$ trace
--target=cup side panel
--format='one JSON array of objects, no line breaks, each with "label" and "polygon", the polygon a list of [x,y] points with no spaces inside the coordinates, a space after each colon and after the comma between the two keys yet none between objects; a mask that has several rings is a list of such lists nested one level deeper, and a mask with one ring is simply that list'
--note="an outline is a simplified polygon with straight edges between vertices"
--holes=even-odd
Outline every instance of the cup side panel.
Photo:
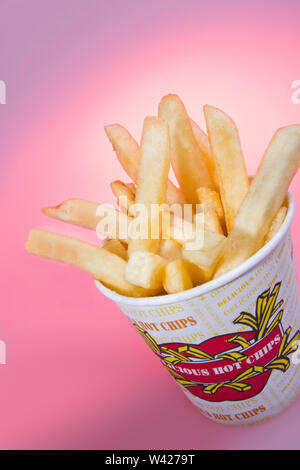
[{"label": "cup side panel", "polygon": [[218,289],[182,302],[172,303],[167,302],[163,305],[141,306],[135,307],[119,304],[122,310],[146,341],[160,361],[173,376],[185,393],[204,415],[216,421],[231,424],[249,424],[268,419],[283,409],[296,398],[300,389],[300,370],[295,361],[289,341],[300,329],[300,314],[297,284],[290,232],[286,236],[273,252],[256,267],[239,278]]}]

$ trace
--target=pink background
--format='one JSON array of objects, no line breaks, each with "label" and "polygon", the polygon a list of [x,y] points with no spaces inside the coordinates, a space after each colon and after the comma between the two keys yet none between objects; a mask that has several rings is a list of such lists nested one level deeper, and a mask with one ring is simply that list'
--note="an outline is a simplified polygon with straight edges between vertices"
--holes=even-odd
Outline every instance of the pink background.
[{"label": "pink background", "polygon": [[[300,40],[299,19],[300,5],[298,0],[203,1],[199,0],[104,0],[0,0],[0,78],[7,84],[7,105],[0,105],[0,169],[1,257],[0,338],[7,344],[7,365],[0,365],[0,447],[4,449],[81,449],[134,449],[147,448],[170,449],[299,449],[300,399],[273,421],[252,427],[231,428],[211,422],[195,410],[114,304],[100,295],[89,276],[75,269],[29,256],[23,249],[29,229],[36,226],[96,241],[94,234],[49,220],[39,212],[43,206],[56,204],[69,197],[80,197],[96,201],[113,202],[108,182],[120,178],[127,180],[116,159],[103,130],[104,123],[121,122],[139,139],[144,115],[156,113],[159,100],[165,93],[176,92],[182,97],[192,117],[203,125],[202,105],[207,103],[224,108],[238,123],[249,172],[253,172],[274,131],[279,127],[300,121],[300,106],[291,103],[291,82],[300,78],[299,60]],[[299,174],[291,187],[298,207],[300,195]],[[300,237],[300,223],[293,223],[294,241]],[[300,270],[300,250],[295,242],[296,261]],[[108,339],[113,328],[116,339],[114,345]]]}]

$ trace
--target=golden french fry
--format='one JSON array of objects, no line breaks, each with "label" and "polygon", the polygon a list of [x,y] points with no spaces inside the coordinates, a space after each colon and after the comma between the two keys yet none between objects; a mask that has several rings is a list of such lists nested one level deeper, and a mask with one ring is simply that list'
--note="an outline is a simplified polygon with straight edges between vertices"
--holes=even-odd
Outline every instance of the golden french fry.
[{"label": "golden french fry", "polygon": [[216,200],[218,200],[219,196],[217,192],[208,188],[199,188],[196,190],[199,203],[203,205],[204,217],[204,227],[206,230],[223,234],[223,230],[220,221],[217,211],[216,204]]},{"label": "golden french fry", "polygon": [[[113,146],[114,149],[121,164],[124,169],[134,182],[137,182],[140,156],[140,150],[139,146],[135,140],[125,128],[118,124],[105,126],[105,130],[108,137]],[[186,202],[182,191],[179,189],[169,180],[167,190],[167,200],[170,205],[176,203],[183,204]]]},{"label": "golden french fry", "polygon": [[285,206],[281,206],[281,207],[277,213],[272,220],[269,228],[267,233],[265,237],[264,243],[266,243],[271,240],[276,233],[277,233],[286,217],[287,211],[287,207]]},{"label": "golden french fry", "polygon": [[[170,224],[166,218],[166,223],[163,223],[163,237],[167,239],[171,239],[176,242],[180,244],[193,240],[196,236],[196,228],[194,224],[185,219],[174,214],[170,214]],[[164,218],[167,214],[167,212],[163,213],[163,220],[165,220]]]},{"label": "golden french fry", "polygon": [[133,183],[128,183],[126,184],[129,189],[131,190],[135,197],[136,191],[136,185]]},{"label": "golden french fry", "polygon": [[169,294],[180,292],[189,289],[193,287],[193,284],[190,276],[182,260],[177,259],[168,263],[165,267],[163,277],[163,286],[166,292]]},{"label": "golden french fry", "polygon": [[106,133],[116,153],[118,159],[121,165],[134,182],[137,182],[139,161],[140,157],[139,150],[139,145],[127,130],[127,129],[117,123],[112,125],[108,125],[104,127]]},{"label": "golden french fry", "polygon": [[143,287],[147,289],[162,289],[162,279],[164,266],[166,265],[167,261],[158,255],[145,251],[135,251],[131,253],[125,271],[125,279],[129,282],[137,286]]},{"label": "golden french fry", "polygon": [[182,257],[181,245],[175,241],[173,240],[166,239],[160,241],[159,253],[158,254],[162,257],[170,261],[173,261],[177,259],[181,259]]},{"label": "golden french fry", "polygon": [[170,239],[182,246],[183,245],[185,250],[191,250],[200,249],[206,251],[212,249],[221,242],[225,238],[223,234],[206,230],[204,226],[204,218],[202,212],[195,215],[196,224],[192,223],[185,219],[174,214],[170,214],[170,224],[166,223],[163,223],[163,238],[167,240]]},{"label": "golden french fry", "polygon": [[219,247],[220,244],[225,242],[226,238],[223,234],[221,234],[214,232],[206,230],[203,230],[203,239],[201,248],[198,250],[190,250],[189,247],[189,241],[185,241],[183,244],[183,249],[186,251],[194,251],[209,252],[215,248]]},{"label": "golden french fry", "polygon": [[128,253],[126,249],[122,243],[119,240],[115,239],[106,239],[101,247],[105,249],[127,261],[128,257]]},{"label": "golden french fry", "polygon": [[124,242],[128,243],[128,234],[132,218],[128,216],[124,213],[117,210],[111,207],[99,204],[97,208],[96,214],[98,221],[96,228],[96,232],[99,238],[103,236],[114,239],[118,239]]},{"label": "golden french fry", "polygon": [[113,239],[118,238],[124,241],[127,241],[128,228],[132,219],[125,214],[116,210],[116,209],[93,202],[77,199],[70,199],[65,201],[57,206],[53,207],[43,208],[43,213],[50,217],[97,231],[98,235],[103,235]]},{"label": "golden french fry", "polygon": [[214,186],[203,158],[194,136],[191,123],[181,99],[176,95],[167,95],[161,101],[159,107],[159,116],[169,124],[172,158],[172,162],[176,176],[183,191],[189,203],[197,203],[196,191],[199,186],[206,186],[213,189]]},{"label": "golden french fry", "polygon": [[126,262],[118,256],[104,249],[72,238],[40,230],[35,229],[31,230],[25,246],[28,252],[35,255],[51,259],[71,265],[76,266],[90,273],[95,278],[117,292],[124,295],[136,297],[150,295],[148,291],[139,288],[130,284],[124,277]]},{"label": "golden french fry", "polygon": [[184,195],[182,191],[174,185],[172,181],[168,180],[167,193],[167,203],[171,205],[174,204],[185,204],[186,200]]},{"label": "golden french fry", "polygon": [[81,226],[92,230],[96,230],[97,224],[99,220],[96,215],[97,209],[99,205],[98,203],[79,199],[71,199],[64,201],[57,206],[44,208],[42,210],[43,213],[48,216],[57,219],[73,224]]},{"label": "golden french fry", "polygon": [[[212,277],[221,254],[226,239],[224,236],[218,235],[221,237],[217,243],[214,246],[211,244],[212,240],[207,243],[206,249],[200,250],[191,250],[183,249],[182,252],[183,258],[194,266],[189,269],[193,279],[197,284],[208,282]],[[211,246],[208,248],[209,244]]]},{"label": "golden french fry", "polygon": [[[144,123],[140,155],[141,155],[139,168],[135,202],[136,206],[141,205],[146,211],[148,233],[146,238],[133,239],[133,237],[129,237],[129,253],[138,250],[150,251],[156,253],[159,249],[159,240],[161,232],[160,221],[161,217],[159,211],[155,213],[153,210],[153,205],[157,204],[157,208],[166,202],[166,194],[170,161],[170,151],[168,126],[163,120],[153,117],[149,117],[145,119]],[[155,232],[157,238],[152,237]]]},{"label": "golden french fry", "polygon": [[224,209],[227,231],[230,232],[233,226],[234,220],[241,204],[247,194],[249,187],[249,182],[241,147],[237,129],[231,118],[221,111],[215,108],[205,105],[204,110],[207,126],[210,145],[215,165],[221,198]]},{"label": "golden french fry", "polygon": [[205,187],[202,187],[197,189],[197,193],[198,201],[201,203],[209,205],[209,208],[215,210],[221,222],[225,221],[224,220],[224,212],[219,193],[218,192]]},{"label": "golden french fry", "polygon": [[300,160],[300,126],[288,126],[277,131],[264,155],[263,160],[236,217],[233,229],[226,241],[219,266],[215,274],[216,277],[236,267],[257,251],[262,245],[266,234],[273,218],[276,214],[283,203],[290,183],[299,166]]},{"label": "golden french fry", "polygon": [[193,132],[194,135],[202,156],[205,162],[210,175],[215,187],[218,188],[218,182],[217,177],[214,160],[211,151],[208,137],[203,130],[199,127],[197,123],[191,119],[190,119]]},{"label": "golden french fry", "polygon": [[131,215],[130,210],[131,206],[134,205],[135,201],[135,195],[131,189],[124,183],[120,181],[115,181],[110,184],[110,186],[114,194],[117,198],[120,209],[125,213]]}]

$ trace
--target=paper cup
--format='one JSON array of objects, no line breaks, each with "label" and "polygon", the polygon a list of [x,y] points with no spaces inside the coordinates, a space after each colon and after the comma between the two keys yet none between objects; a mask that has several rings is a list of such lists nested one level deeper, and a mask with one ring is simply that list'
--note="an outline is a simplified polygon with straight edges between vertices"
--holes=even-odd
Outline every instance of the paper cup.
[{"label": "paper cup", "polygon": [[117,303],[133,325],[144,338],[162,364],[171,374],[193,404],[207,417],[217,422],[229,424],[251,424],[266,420],[284,409],[296,398],[300,391],[300,373],[295,346],[291,341],[300,329],[299,301],[290,230],[290,226],[294,213],[294,202],[289,194],[289,209],[285,220],[277,235],[242,265],[220,277],[205,284],[177,294],[144,298],[130,298],[117,294],[96,281],[97,288],[105,295]]}]

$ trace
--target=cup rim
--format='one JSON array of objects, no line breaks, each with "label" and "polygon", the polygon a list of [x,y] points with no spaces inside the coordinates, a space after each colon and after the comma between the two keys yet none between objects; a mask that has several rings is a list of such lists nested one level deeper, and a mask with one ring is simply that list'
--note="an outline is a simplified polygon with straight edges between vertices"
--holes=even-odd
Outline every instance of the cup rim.
[{"label": "cup rim", "polygon": [[167,294],[158,296],[146,297],[130,297],[119,294],[106,287],[98,280],[94,281],[99,291],[112,300],[118,303],[133,307],[144,306],[154,306],[167,305],[171,303],[177,303],[188,300],[207,293],[219,288],[231,282],[245,274],[265,259],[279,244],[282,241],[289,229],[295,213],[295,204],[292,194],[288,190],[288,211],[285,219],[279,230],[270,241],[265,244],[262,248],[249,258],[238,266],[217,278],[188,290],[173,294]]}]

